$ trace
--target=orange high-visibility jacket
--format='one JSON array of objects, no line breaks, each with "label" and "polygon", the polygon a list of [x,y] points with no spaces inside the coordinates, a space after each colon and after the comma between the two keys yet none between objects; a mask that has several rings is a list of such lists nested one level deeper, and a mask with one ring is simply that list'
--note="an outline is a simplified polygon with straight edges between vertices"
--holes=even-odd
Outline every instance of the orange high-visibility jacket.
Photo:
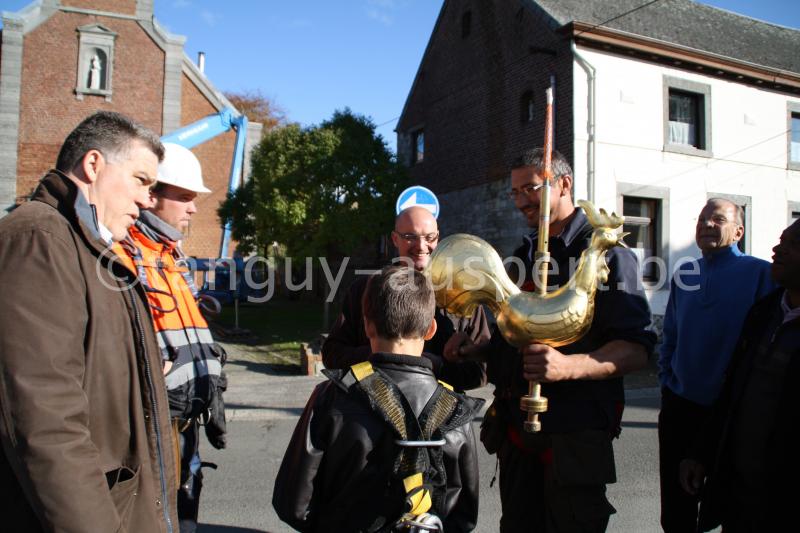
[{"label": "orange high-visibility jacket", "polygon": [[[130,228],[128,239],[114,245],[114,250],[123,262],[137,274],[147,293],[152,317],[163,359],[172,361],[173,365],[165,377],[169,396],[171,413],[174,417],[189,420],[207,412],[221,379],[224,352],[215,344],[205,319],[201,314],[196,302],[189,270],[176,241],[169,239],[155,228],[166,224],[149,212]],[[177,231],[167,226],[168,230]]]}]

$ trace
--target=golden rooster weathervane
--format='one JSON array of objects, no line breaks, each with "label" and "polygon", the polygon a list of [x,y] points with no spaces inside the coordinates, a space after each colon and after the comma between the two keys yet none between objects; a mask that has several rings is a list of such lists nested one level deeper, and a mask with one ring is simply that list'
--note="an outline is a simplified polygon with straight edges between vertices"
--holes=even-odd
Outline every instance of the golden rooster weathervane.
[{"label": "golden rooster weathervane", "polygon": [[[595,208],[593,204],[584,200],[577,201],[594,229],[589,246],[581,255],[578,267],[567,284],[547,294],[549,258],[550,189],[552,178],[552,121],[553,99],[552,88],[548,88],[545,133],[543,184],[541,192],[539,230],[535,264],[537,293],[524,292],[510,279],[498,254],[486,241],[468,234],[456,234],[442,240],[432,254],[426,270],[434,287],[437,305],[458,316],[470,316],[477,306],[482,304],[494,311],[501,334],[512,346],[521,347],[534,342],[560,347],[577,341],[589,330],[594,316],[594,298],[598,283],[607,281],[609,270],[604,259],[607,251],[615,246],[624,246],[623,235],[616,231],[624,223],[624,217]],[[539,382],[529,382],[529,394],[520,398],[520,407],[529,414],[524,429],[529,432],[541,431],[539,414],[547,411],[547,399],[541,395]]]}]

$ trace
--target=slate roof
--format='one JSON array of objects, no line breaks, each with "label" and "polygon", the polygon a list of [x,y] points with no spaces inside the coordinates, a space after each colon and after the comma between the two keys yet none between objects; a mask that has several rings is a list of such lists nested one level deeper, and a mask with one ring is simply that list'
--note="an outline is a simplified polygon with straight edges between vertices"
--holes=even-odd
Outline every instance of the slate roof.
[{"label": "slate roof", "polygon": [[[800,30],[768,23],[688,0],[660,0],[603,25],[610,28],[679,45],[754,64],[800,74]],[[573,21],[596,25],[648,3],[651,0],[531,0],[532,8],[542,8],[553,27],[566,25]]]}]

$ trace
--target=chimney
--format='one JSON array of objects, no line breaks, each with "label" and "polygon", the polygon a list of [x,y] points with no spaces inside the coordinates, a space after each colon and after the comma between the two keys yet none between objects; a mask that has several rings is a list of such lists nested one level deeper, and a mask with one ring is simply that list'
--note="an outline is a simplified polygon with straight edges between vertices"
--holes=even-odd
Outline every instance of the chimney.
[{"label": "chimney", "polygon": [[201,51],[202,52],[198,52],[198,56],[197,65],[201,73],[204,73],[205,61],[205,53]]}]

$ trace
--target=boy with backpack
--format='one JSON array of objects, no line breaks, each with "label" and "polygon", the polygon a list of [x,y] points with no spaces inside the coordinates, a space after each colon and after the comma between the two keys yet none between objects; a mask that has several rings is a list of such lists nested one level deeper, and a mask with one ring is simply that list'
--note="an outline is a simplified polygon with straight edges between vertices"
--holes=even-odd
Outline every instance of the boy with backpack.
[{"label": "boy with backpack", "polygon": [[373,532],[410,530],[417,524],[442,526],[448,533],[474,530],[478,509],[478,469],[475,440],[470,423],[484,402],[456,393],[446,384],[436,381],[429,360],[421,356],[424,342],[435,334],[435,298],[429,281],[424,275],[406,267],[394,266],[383,269],[369,280],[363,299],[365,328],[373,353],[369,360],[345,370],[325,370],[328,381],[317,386],[311,396],[293,434],[274,484],[273,505],[281,519],[299,531]]}]

